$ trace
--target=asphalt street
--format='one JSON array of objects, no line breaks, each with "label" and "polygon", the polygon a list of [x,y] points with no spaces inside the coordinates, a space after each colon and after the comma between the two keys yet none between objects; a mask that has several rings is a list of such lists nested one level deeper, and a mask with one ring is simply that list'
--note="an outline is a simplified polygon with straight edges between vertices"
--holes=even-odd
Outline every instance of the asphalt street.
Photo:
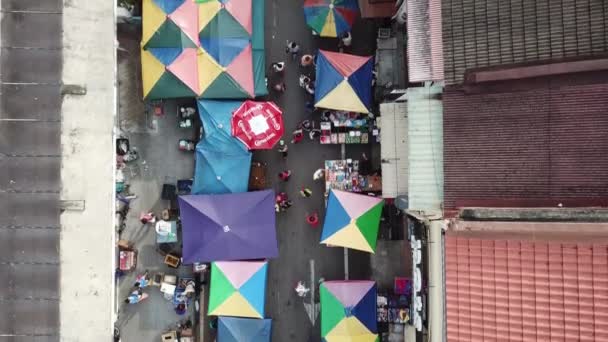
[{"label": "asphalt street", "polygon": [[[269,186],[277,192],[287,192],[294,205],[286,212],[277,215],[277,232],[280,256],[270,261],[267,290],[266,317],[273,318],[273,341],[320,341],[320,320],[314,326],[308,317],[302,301],[293,290],[300,279],[311,284],[311,260],[314,265],[315,281],[322,277],[327,280],[344,279],[344,253],[342,248],[329,248],[319,243],[322,228],[313,229],[305,223],[306,214],[317,211],[322,219],[324,215],[324,183],[313,181],[312,174],[329,159],[341,159],[340,145],[321,145],[306,139],[298,145],[289,144],[289,156],[285,161],[276,150],[254,152],[253,160],[268,163],[267,174]],[[139,148],[142,159],[139,163],[138,174],[132,182],[132,190],[140,196],[132,213],[134,217],[142,210],[155,207],[161,184],[169,179],[173,182],[177,176],[188,178],[193,169],[192,157],[178,151],[175,145],[178,138],[174,122],[175,101],[166,101],[166,116],[157,120],[158,128],[150,130],[150,121],[143,114],[138,81],[139,64],[137,39],[121,36],[120,43],[128,52],[120,54],[119,63],[119,97],[121,130],[130,136],[133,144]],[[266,62],[268,70],[272,62],[283,61],[287,63],[285,74],[286,92],[280,95],[272,91],[267,98],[274,101],[284,110],[285,134],[284,139],[289,142],[292,132],[303,119],[313,119],[318,122],[318,114],[309,114],[305,108],[305,102],[313,100],[298,84],[300,69],[297,62],[292,62],[285,52],[285,40],[297,40],[303,53],[315,53],[318,47],[337,51],[337,40],[315,38],[305,24],[301,1],[267,1],[266,3]],[[126,340],[138,337],[152,338],[168,327],[178,317],[155,295],[151,301],[123,315],[122,331]],[[375,25],[369,21],[353,28],[353,53],[363,55],[372,54],[375,40]],[[370,277],[369,254],[349,251],[349,273],[351,279],[365,279]],[[136,239],[142,251],[140,269],[156,269],[161,262],[149,248],[154,244],[153,234],[146,234],[143,239]],[[346,157],[359,158],[364,151],[370,155],[369,146],[348,145],[346,149]],[[292,176],[287,183],[279,182],[278,173],[286,169],[292,170]],[[302,186],[310,187],[314,191],[311,198],[300,198],[299,191]]]},{"label": "asphalt street", "polygon": [[[344,279],[344,257],[342,248],[330,248],[320,244],[321,226],[315,230],[305,223],[306,214],[317,211],[322,219],[324,215],[324,183],[312,181],[313,172],[324,165],[324,160],[341,158],[340,145],[321,145],[317,142],[306,140],[297,145],[289,144],[288,158],[284,161],[277,151],[260,151],[254,153],[254,160],[268,163],[268,175],[272,188],[277,192],[285,191],[293,201],[293,205],[287,212],[278,214],[277,221],[280,254],[279,258],[270,261],[266,308],[266,315],[273,319],[273,341],[320,341],[320,320],[313,326],[304,308],[302,299],[297,296],[294,290],[296,283],[302,279],[310,287],[311,259],[314,263],[315,279],[322,277],[327,280]],[[300,70],[298,63],[292,61],[285,53],[286,40],[294,40],[301,45],[301,52],[314,54],[318,47],[330,50],[337,50],[337,39],[320,38],[313,36],[305,21],[300,1],[283,1],[274,0],[266,2],[266,62],[268,67],[273,62],[286,61],[285,80],[287,89],[282,95],[272,91],[268,98],[274,101],[283,109],[285,126],[285,141],[291,140],[291,133],[303,119],[319,120],[318,114],[307,114],[305,103],[313,99],[298,85]],[[364,55],[373,53],[375,30],[372,22],[360,23],[353,31],[353,52]],[[362,253],[351,252],[349,269],[352,279],[366,277],[369,273],[369,256]],[[292,177],[285,183],[279,181],[277,173],[286,169],[292,170]],[[303,185],[314,190],[311,198],[302,198],[298,192]],[[350,145],[347,149],[347,156],[357,158],[363,150]]]}]

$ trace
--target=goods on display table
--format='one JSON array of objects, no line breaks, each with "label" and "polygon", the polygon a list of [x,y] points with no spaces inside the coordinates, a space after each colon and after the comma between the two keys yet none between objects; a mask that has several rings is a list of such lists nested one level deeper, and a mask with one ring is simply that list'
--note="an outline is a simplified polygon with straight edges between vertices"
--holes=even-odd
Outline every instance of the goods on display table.
[{"label": "goods on display table", "polygon": [[320,140],[320,144],[366,144],[372,141],[379,142],[378,130],[374,120],[370,118],[365,114],[338,111],[336,112],[330,112],[327,116],[328,121],[322,121],[320,124],[321,135]]},{"label": "goods on display table", "polygon": [[380,294],[379,292],[377,300],[377,321],[380,323],[406,324],[410,322],[409,297],[404,295],[392,294]]},{"label": "goods on display table", "polygon": [[347,160],[325,160],[325,169],[326,191],[327,192],[331,189],[354,192],[378,192],[382,190],[381,183],[382,185],[381,177],[372,175],[364,176],[359,173],[359,160],[345,159]]}]

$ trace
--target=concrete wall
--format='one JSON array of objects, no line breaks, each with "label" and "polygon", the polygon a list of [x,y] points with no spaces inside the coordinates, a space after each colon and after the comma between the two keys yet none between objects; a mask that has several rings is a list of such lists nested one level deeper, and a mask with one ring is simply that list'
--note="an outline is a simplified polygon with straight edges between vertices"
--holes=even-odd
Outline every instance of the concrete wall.
[{"label": "concrete wall", "polygon": [[61,218],[61,262],[62,266],[61,283],[61,341],[109,341],[112,335],[113,262],[113,191],[114,157],[113,132],[115,109],[115,34],[113,1],[72,1],[66,0],[64,4],[64,56],[63,83],[86,86],[87,95],[64,95],[62,111],[62,186],[61,196],[63,200],[84,200],[84,210],[65,211]]}]

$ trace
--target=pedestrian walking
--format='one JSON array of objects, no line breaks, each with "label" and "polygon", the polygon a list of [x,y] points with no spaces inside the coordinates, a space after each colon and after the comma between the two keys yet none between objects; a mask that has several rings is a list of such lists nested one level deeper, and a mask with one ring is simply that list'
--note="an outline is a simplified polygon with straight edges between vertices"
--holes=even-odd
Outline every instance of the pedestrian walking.
[{"label": "pedestrian walking", "polygon": [[313,180],[315,181],[323,179],[325,174],[325,169],[323,168],[318,168],[313,174]]},{"label": "pedestrian walking", "polygon": [[313,129],[308,132],[310,141],[311,140],[315,140],[319,138],[320,138],[321,134],[321,130],[319,129]]},{"label": "pedestrian walking", "polygon": [[292,205],[292,201],[290,200],[285,200],[280,203],[280,207],[282,211],[287,211]]},{"label": "pedestrian walking", "polygon": [[305,105],[305,108],[308,114],[313,113],[315,109],[314,106],[314,102],[312,101],[307,101]]},{"label": "pedestrian walking", "polygon": [[288,147],[284,140],[280,140],[279,143],[278,152],[281,153],[281,154],[284,159],[287,158],[288,152]]},{"label": "pedestrian walking", "polygon": [[271,65],[274,72],[280,74],[282,74],[284,71],[285,66],[285,62],[281,61],[280,62],[276,62]]},{"label": "pedestrian walking", "polygon": [[311,81],[309,77],[303,74],[301,74],[299,78],[299,83],[300,87],[305,88]]},{"label": "pedestrian walking", "polygon": [[156,220],[155,214],[153,212],[149,212],[147,213],[141,213],[140,216],[140,222],[145,225],[145,224],[150,223],[154,223]]},{"label": "pedestrian walking", "polygon": [[279,93],[284,93],[286,89],[286,87],[285,82],[281,81],[279,81],[273,86],[274,90],[278,92]]},{"label": "pedestrian walking", "polygon": [[279,179],[286,182],[287,181],[288,181],[292,173],[292,171],[290,170],[284,170],[278,174]]},{"label": "pedestrian walking", "polygon": [[314,126],[312,122],[310,120],[306,119],[299,123],[298,127],[302,129],[303,131],[308,132],[314,128]]},{"label": "pedestrian walking", "polygon": [[340,52],[343,52],[344,48],[347,48],[351,46],[352,42],[352,36],[350,32],[345,32],[340,38],[338,47]]},{"label": "pedestrian walking", "polygon": [[305,67],[304,68],[311,66],[314,66],[314,58],[313,56],[309,54],[306,54],[302,56],[300,61],[301,67]]},{"label": "pedestrian walking", "polygon": [[314,96],[315,92],[314,84],[313,82],[309,82],[309,83],[305,85],[305,89],[309,95],[310,95]]},{"label": "pedestrian walking", "polygon": [[280,203],[284,201],[288,200],[288,197],[286,193],[285,192],[281,192],[275,196],[277,197],[275,198],[277,203]]},{"label": "pedestrian walking", "polygon": [[300,191],[300,195],[305,198],[307,198],[311,197],[313,191],[306,187],[302,187]]},{"label": "pedestrian walking", "polygon": [[286,53],[291,54],[292,60],[296,60],[297,57],[299,53],[300,47],[295,41],[289,41],[289,39],[286,43]]},{"label": "pedestrian walking", "polygon": [[293,138],[291,142],[292,144],[296,144],[302,141],[304,137],[304,135],[302,129],[297,129],[293,131]]},{"label": "pedestrian walking", "polygon": [[316,212],[311,213],[313,214],[307,214],[306,219],[307,224],[309,224],[312,228],[316,228],[319,224],[319,220],[318,213]]}]

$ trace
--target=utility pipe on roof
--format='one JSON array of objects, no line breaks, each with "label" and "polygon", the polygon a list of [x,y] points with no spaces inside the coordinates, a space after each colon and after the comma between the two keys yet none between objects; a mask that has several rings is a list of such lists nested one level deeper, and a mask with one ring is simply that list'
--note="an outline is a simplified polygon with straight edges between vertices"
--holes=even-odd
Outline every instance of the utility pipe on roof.
[{"label": "utility pipe on roof", "polygon": [[428,283],[428,342],[444,342],[445,326],[444,288],[443,247],[443,236],[444,220],[432,220],[428,226]]}]

